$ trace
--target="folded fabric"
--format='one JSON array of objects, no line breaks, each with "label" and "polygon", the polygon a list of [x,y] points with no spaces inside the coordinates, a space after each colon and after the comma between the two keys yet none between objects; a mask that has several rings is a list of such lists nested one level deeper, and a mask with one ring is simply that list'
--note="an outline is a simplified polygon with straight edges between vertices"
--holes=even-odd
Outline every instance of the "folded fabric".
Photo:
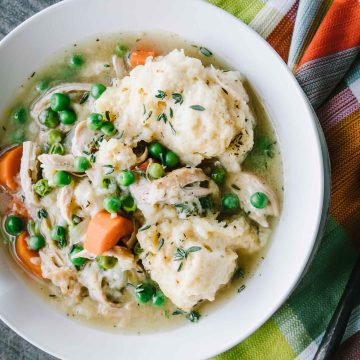
[{"label": "folded fabric", "polygon": [[[212,3],[228,11],[250,26],[268,41],[289,66],[317,113],[329,148],[332,170],[332,185],[330,214],[320,248],[310,268],[300,284],[283,306],[256,332],[240,344],[216,358],[221,360],[250,359],[312,359],[317,349],[329,321],[335,309],[357,256],[355,248],[360,246],[356,242],[360,228],[360,61],[359,57],[360,45],[360,0],[208,0]],[[360,302],[359,300],[353,311],[342,343],[336,355],[336,359],[360,359]]]}]

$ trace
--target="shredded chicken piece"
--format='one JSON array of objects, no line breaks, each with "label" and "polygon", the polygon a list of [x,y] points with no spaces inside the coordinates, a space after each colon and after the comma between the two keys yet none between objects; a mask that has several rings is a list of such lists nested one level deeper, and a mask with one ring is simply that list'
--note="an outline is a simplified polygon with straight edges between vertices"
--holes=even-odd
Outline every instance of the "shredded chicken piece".
[{"label": "shredded chicken piece", "polygon": [[[95,262],[89,262],[79,274],[79,281],[88,288],[90,297],[103,306],[108,307],[118,307],[120,306],[110,301],[106,295],[106,291],[103,285],[103,281],[106,280],[110,288],[114,287],[118,289],[126,285],[127,277],[127,272],[137,269],[137,266],[132,253],[124,247],[115,246],[110,250],[103,253],[103,256],[111,256],[117,258],[118,261],[114,268],[106,271],[101,271]],[[86,250],[82,250],[73,257],[84,257],[90,259],[95,259],[96,255],[92,254]]]},{"label": "shredded chicken piece", "polygon": [[83,156],[84,154],[83,152],[94,137],[94,132],[90,130],[87,126],[86,121],[81,121],[76,125],[73,136],[71,142],[71,151],[74,156]]},{"label": "shredded chicken piece", "polygon": [[72,200],[74,195],[74,189],[72,185],[68,185],[61,188],[58,193],[57,198],[57,205],[61,215],[65,221],[69,224],[73,223],[72,219],[73,213],[74,205]]},{"label": "shredded chicken piece", "polygon": [[20,172],[20,179],[21,187],[23,194],[25,198],[25,204],[28,210],[32,216],[35,216],[37,208],[39,205],[39,200],[37,196],[33,190],[33,182],[35,182],[37,177],[37,156],[38,148],[36,144],[30,141],[23,142],[23,152],[21,161]]},{"label": "shredded chicken piece", "polygon": [[[158,203],[163,204],[174,204],[187,201],[191,201],[192,199],[206,196],[217,190],[218,190],[215,184],[205,175],[201,169],[197,168],[181,168],[173,171],[163,178],[150,182],[144,180],[138,183],[131,185],[130,190],[136,201],[139,204],[146,203],[144,204],[154,205]],[[201,187],[199,183],[204,181],[208,181],[214,186],[207,188]]]},{"label": "shredded chicken piece", "polygon": [[[232,186],[232,190],[239,196],[241,206],[248,216],[260,225],[264,227],[269,227],[267,219],[268,216],[279,216],[279,203],[275,193],[266,182],[255,175],[247,172],[240,172],[238,173],[229,175],[227,182],[228,186]],[[251,196],[257,192],[262,192],[268,197],[268,205],[261,209],[258,209],[253,206],[250,201]]]},{"label": "shredded chicken piece", "polygon": [[241,170],[240,165],[245,159],[248,153],[252,149],[254,141],[253,136],[253,129],[252,125],[246,127],[234,138],[228,148],[219,157],[221,164],[230,172],[240,172]]},{"label": "shredded chicken piece", "polygon": [[[123,271],[135,269],[136,267],[136,263],[134,257],[134,256],[127,248],[120,246],[115,245],[112,249],[106,251],[101,255],[105,256],[109,256],[117,258],[119,262],[120,266]],[[73,258],[81,257],[94,260],[97,256],[97,255],[92,253],[85,249],[84,249],[73,256]]]},{"label": "shredded chicken piece", "polygon": [[50,229],[47,221],[43,221],[41,225],[41,231],[47,240],[47,245],[39,251],[39,253],[41,260],[41,266],[42,276],[47,279],[51,280],[53,284],[59,287],[63,295],[67,295],[76,301],[80,301],[81,286],[78,281],[78,275],[70,261],[67,248],[63,249],[59,249],[50,239]]},{"label": "shredded chicken piece", "polygon": [[75,172],[74,161],[74,156],[70,154],[65,155],[49,154],[43,154],[39,156],[38,155],[38,160],[42,163],[42,167],[46,172],[47,170],[45,169],[49,168],[55,170],[62,170],[70,172]]},{"label": "shredded chicken piece", "polygon": [[116,76],[119,79],[121,79],[127,75],[128,75],[128,71],[125,62],[123,58],[113,54],[112,61]]}]

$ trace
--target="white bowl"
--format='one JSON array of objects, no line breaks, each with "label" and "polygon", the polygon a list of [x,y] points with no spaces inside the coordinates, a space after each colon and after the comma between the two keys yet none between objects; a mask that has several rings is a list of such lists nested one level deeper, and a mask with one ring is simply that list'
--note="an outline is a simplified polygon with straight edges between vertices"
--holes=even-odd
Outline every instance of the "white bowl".
[{"label": "white bowl", "polygon": [[106,332],[98,328],[86,326],[62,315],[32,293],[10,269],[4,254],[0,252],[0,317],[21,336],[40,348],[63,359],[89,360],[103,358],[132,359],[204,359],[220,353],[242,341],[264,323],[287,298],[301,277],[315,244],[324,209],[324,169],[327,163],[323,156],[315,116],[298,84],[281,59],[263,39],[247,26],[229,14],[203,1],[177,0],[67,0],[47,9],[26,21],[0,42],[0,109],[4,108],[11,95],[34,70],[39,69],[54,52],[71,44],[93,36],[123,31],[135,31],[159,29],[177,33],[183,37],[209,48],[245,75],[258,93],[271,117],[279,138],[284,163],[285,193],[281,217],[265,259],[247,284],[246,290],[234,296],[196,324],[191,323],[171,330],[139,335]]}]

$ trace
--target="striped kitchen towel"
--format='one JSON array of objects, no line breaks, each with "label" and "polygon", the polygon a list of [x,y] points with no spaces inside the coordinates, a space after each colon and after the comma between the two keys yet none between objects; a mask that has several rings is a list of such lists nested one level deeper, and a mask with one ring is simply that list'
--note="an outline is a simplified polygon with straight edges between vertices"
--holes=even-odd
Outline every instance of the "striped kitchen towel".
[{"label": "striped kitchen towel", "polygon": [[[251,336],[235,347],[216,358],[221,360],[256,359],[312,359],[322,338],[325,329],[337,304],[356,258],[355,247],[360,248],[359,238],[360,222],[360,12],[360,0],[208,0],[212,3],[228,11],[250,26],[269,42],[289,66],[316,111],[323,129],[329,149],[332,167],[332,186],[330,214],[321,246],[308,272],[292,295],[270,320]],[[342,343],[335,358],[340,359],[360,359],[360,299],[353,311]]]}]

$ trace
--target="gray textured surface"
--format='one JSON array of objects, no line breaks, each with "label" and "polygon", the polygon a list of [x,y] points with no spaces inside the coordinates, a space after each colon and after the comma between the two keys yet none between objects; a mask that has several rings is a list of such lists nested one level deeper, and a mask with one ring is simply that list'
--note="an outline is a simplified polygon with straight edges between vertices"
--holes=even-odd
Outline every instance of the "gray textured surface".
[{"label": "gray textured surface", "polygon": [[[0,0],[0,38],[2,38],[15,27],[33,14],[48,6],[58,2],[58,0]],[[0,321],[0,360],[52,360],[56,358],[48,355],[35,347],[31,345],[16,334]]]}]

